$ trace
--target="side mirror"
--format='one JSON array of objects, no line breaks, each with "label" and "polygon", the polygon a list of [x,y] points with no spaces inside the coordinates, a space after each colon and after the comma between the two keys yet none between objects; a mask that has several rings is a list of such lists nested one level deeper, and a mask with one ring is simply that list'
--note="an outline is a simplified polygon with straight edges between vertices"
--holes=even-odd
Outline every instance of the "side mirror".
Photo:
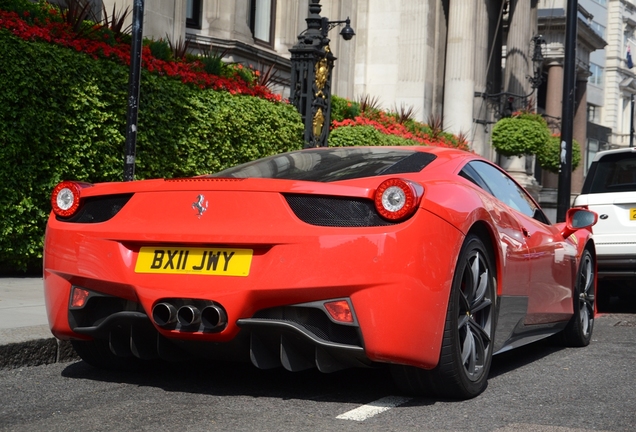
[{"label": "side mirror", "polygon": [[565,226],[561,232],[564,238],[566,238],[579,229],[587,229],[592,227],[598,220],[598,215],[594,212],[581,208],[572,208],[567,211]]}]

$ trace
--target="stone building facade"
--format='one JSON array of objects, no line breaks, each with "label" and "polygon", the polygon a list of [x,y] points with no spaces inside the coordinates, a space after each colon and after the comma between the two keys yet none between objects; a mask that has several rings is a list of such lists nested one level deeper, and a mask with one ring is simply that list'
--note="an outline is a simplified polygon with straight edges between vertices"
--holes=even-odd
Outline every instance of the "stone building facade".
[{"label": "stone building facade", "polygon": [[[352,100],[367,95],[378,99],[384,108],[413,107],[418,120],[442,119],[446,131],[467,136],[475,152],[499,163],[543,202],[550,209],[557,176],[538,172],[531,157],[500,158],[490,146],[490,135],[493,125],[500,117],[520,108],[531,107],[546,115],[557,133],[560,129],[566,8],[566,0],[400,0],[321,0],[321,15],[332,20],[342,20],[349,17],[357,35],[350,42],[340,38],[336,29],[329,33],[331,51],[337,58],[333,72],[332,93]],[[240,62],[262,69],[273,65],[278,70],[275,91],[289,97],[290,51],[307,26],[306,21],[310,0],[154,0],[145,2],[144,36],[157,39],[166,37],[173,41],[188,39],[195,51],[223,53],[227,61]],[[625,18],[625,13],[633,9],[633,0],[580,0],[606,4],[608,20],[621,21],[620,30],[612,30],[604,37],[595,29],[593,14],[579,4],[578,21],[576,111],[574,122],[574,138],[581,143],[587,143],[588,125],[587,81],[590,75],[590,55],[606,46],[606,40],[622,39],[627,28],[636,22]],[[604,97],[602,121],[609,120],[615,142],[624,131],[624,124],[617,126],[619,115],[606,105],[636,90],[636,81],[624,81],[635,76],[623,70],[605,87],[621,95]],[[627,42],[607,50],[606,71],[608,78],[613,68],[624,69],[618,50],[624,50]],[[572,175],[572,192],[580,190],[587,161]],[[107,10],[112,10],[113,4],[133,7],[133,0],[104,0]],[[539,45],[543,59],[538,65],[533,60],[538,35],[542,41]],[[542,82],[538,87],[530,78],[540,77]],[[594,92],[591,97],[598,103]]]}]

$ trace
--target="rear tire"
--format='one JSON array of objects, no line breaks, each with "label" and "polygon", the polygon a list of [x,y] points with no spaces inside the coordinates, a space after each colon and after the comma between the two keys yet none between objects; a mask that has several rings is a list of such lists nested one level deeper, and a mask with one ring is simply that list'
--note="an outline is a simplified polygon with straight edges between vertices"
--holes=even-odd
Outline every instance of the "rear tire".
[{"label": "rear tire", "polygon": [[480,238],[474,235],[469,235],[462,246],[452,284],[439,363],[433,370],[425,370],[410,366],[392,366],[392,374],[397,386],[407,393],[419,395],[431,395],[459,399],[467,399],[479,395],[486,387],[491,362],[496,318],[496,272],[490,255]]},{"label": "rear tire", "polygon": [[587,249],[583,252],[577,274],[577,278],[575,288],[573,294],[573,301],[574,313],[572,317],[564,330],[559,334],[559,338],[562,345],[572,347],[583,347],[589,345],[592,336],[594,321],[594,310],[595,292],[594,287],[595,276],[594,272],[595,264],[591,253]]}]

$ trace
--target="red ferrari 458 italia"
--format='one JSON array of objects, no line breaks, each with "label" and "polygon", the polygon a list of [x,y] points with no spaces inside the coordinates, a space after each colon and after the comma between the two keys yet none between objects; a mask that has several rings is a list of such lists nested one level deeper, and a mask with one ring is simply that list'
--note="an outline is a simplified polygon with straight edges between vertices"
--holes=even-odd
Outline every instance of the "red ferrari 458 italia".
[{"label": "red ferrari 458 italia", "polygon": [[54,189],[44,248],[44,280],[47,311],[53,335],[71,342],[83,361],[100,368],[133,368],[155,359],[178,360],[193,357],[250,361],[259,368],[283,367],[293,372],[315,367],[326,373],[354,366],[365,367],[389,365],[397,386],[405,392],[467,399],[484,391],[493,355],[552,335],[568,347],[589,345],[593,327],[596,259],[591,229],[597,214],[584,209],[569,209],[566,222],[552,225],[532,197],[499,167],[473,153],[433,147],[358,147],[308,149],[267,157],[213,174],[195,177],[97,184],[64,181]]}]

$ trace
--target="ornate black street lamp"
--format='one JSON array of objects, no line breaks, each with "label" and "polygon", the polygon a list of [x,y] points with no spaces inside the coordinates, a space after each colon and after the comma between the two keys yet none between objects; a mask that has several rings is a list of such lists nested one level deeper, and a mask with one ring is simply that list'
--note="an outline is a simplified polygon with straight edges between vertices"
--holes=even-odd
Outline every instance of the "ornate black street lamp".
[{"label": "ornate black street lamp", "polygon": [[[544,57],[542,51],[542,45],[546,44],[545,39],[540,35],[535,35],[532,39],[534,45],[533,50],[532,62],[533,66],[533,76],[526,76],[530,84],[531,92],[524,95],[507,92],[502,92],[494,94],[476,92],[474,97],[481,97],[494,103],[495,117],[498,118],[510,116],[515,111],[515,102],[517,102],[517,109],[521,103],[525,104],[529,97],[533,95],[537,88],[539,88],[544,81],[544,77],[542,72],[543,68]],[[485,124],[490,123],[482,120],[475,122]]]},{"label": "ornate black street lamp", "polygon": [[304,148],[327,146],[331,112],[331,81],[332,71],[336,58],[332,53],[329,46],[328,32],[335,27],[344,24],[344,27],[340,33],[344,40],[351,40],[355,34],[350,25],[350,19],[338,21],[330,21],[326,18],[320,16],[321,9],[320,0],[310,0],[309,9],[309,15],[306,19],[307,29],[298,36],[298,43],[290,49],[292,66],[291,77],[291,102],[297,109],[301,115],[305,127],[304,136]]}]

